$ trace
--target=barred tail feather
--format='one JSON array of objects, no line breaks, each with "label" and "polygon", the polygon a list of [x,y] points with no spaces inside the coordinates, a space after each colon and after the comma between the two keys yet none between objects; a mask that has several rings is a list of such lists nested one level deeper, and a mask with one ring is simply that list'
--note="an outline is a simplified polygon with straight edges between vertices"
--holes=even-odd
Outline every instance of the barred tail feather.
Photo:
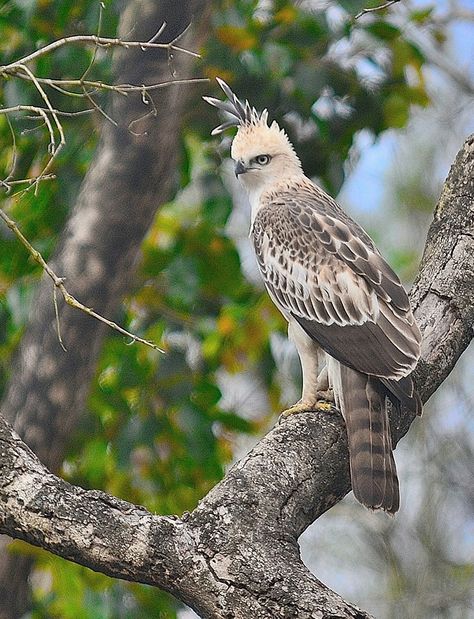
[{"label": "barred tail feather", "polygon": [[355,497],[364,505],[371,509],[381,509],[394,514],[399,508],[399,487],[395,463],[393,455],[389,423],[386,407],[385,389],[377,379],[358,372],[339,364],[339,379],[335,388],[336,401],[344,417],[347,429],[352,486]]}]

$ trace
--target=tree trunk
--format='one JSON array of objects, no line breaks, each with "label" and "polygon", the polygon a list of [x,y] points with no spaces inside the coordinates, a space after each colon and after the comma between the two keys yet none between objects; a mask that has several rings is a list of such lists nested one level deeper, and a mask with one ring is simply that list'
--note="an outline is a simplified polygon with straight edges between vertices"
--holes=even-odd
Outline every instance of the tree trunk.
[{"label": "tree trunk", "polygon": [[[160,586],[194,608],[203,618],[226,619],[296,617],[300,619],[365,618],[369,616],[346,602],[319,582],[300,561],[297,538],[313,521],[342,498],[351,489],[345,427],[340,415],[320,412],[294,416],[270,432],[241,462],[237,463],[191,514],[180,517],[154,516],[143,509],[97,491],[84,491],[50,474],[0,417],[0,530],[113,577]],[[444,380],[471,339],[474,314],[474,136],[470,137],[459,153],[447,179],[429,233],[420,273],[411,296],[423,337],[422,358],[414,376],[424,402]],[[406,414],[392,420],[395,441],[405,434],[413,418]]]},{"label": "tree trunk", "polygon": [[[168,85],[152,93],[157,114],[147,116],[151,106],[144,106],[141,93],[115,97],[109,114],[120,126],[105,121],[98,151],[86,177],[52,265],[57,274],[66,277],[67,289],[87,306],[108,317],[113,315],[132,283],[139,246],[159,206],[170,199],[177,185],[177,163],[181,120],[192,85]],[[61,464],[68,441],[82,414],[106,329],[104,325],[77,310],[60,305],[61,334],[69,352],[61,350],[56,329],[51,280],[45,276],[41,282],[28,329],[23,338],[1,409],[4,416],[49,469],[57,471]],[[194,14],[200,14],[199,31],[194,27],[180,44],[196,50],[202,40],[210,2],[202,0],[181,3],[170,0],[133,0],[128,3],[121,20],[120,31],[124,38],[148,41],[165,21],[166,27],[158,42],[169,42],[185,30]],[[120,50],[115,57],[115,75],[118,83],[154,84],[191,76],[193,63],[192,56],[175,53],[172,63],[164,50]],[[0,544],[0,619],[18,619],[27,608],[28,592],[27,580],[32,560],[28,557],[9,555],[6,551],[8,540],[2,537]]]}]

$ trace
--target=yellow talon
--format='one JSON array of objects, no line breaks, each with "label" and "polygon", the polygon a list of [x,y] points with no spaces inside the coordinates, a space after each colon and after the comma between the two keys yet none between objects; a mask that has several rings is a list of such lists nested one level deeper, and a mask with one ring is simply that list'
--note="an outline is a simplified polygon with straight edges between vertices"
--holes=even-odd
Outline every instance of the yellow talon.
[{"label": "yellow talon", "polygon": [[325,399],[321,399],[314,403],[299,402],[287,409],[283,411],[280,415],[278,420],[278,424],[282,423],[286,419],[291,416],[296,414],[316,412],[319,411],[329,412],[333,412],[336,410],[333,403]]},{"label": "yellow talon", "polygon": [[321,400],[316,403],[316,406],[317,410],[323,410],[321,411],[331,412],[333,409],[333,404],[329,402],[322,400]]}]

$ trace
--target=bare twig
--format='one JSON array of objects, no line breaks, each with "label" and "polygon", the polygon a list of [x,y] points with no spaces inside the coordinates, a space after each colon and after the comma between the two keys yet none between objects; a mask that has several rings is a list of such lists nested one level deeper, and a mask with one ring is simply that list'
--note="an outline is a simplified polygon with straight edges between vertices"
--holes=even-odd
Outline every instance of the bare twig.
[{"label": "bare twig", "polygon": [[[91,108],[86,108],[88,109],[73,111],[75,112],[68,112],[57,109],[53,110],[57,116],[72,117],[80,116],[90,114],[95,110]],[[26,106],[15,106],[12,108],[0,108],[0,114],[3,114],[6,110],[6,112],[19,111],[25,111],[23,110],[19,109]],[[41,109],[46,113],[50,111],[45,108],[36,108]],[[34,119],[34,116],[27,116],[24,118],[30,119]],[[28,128],[22,131],[25,132],[30,131]]]},{"label": "bare twig", "polygon": [[40,116],[43,120],[48,129],[50,136],[50,145],[55,145],[55,140],[54,131],[51,123],[48,116],[49,109],[42,108],[37,106],[27,105],[18,105],[5,108],[0,108],[0,114],[7,114],[22,111],[28,111]]},{"label": "bare twig", "polygon": [[[98,90],[108,90],[122,94],[127,94],[130,92],[136,92],[151,91],[166,87],[172,84],[190,84],[195,83],[208,82],[209,78],[199,78],[175,79],[149,85],[127,84],[110,84],[100,81],[77,79],[72,79],[68,80],[64,79],[46,78],[35,77],[38,82],[52,87],[68,96],[73,96],[83,98],[84,92],[75,92],[62,89],[62,87],[76,87],[81,88],[85,86],[90,88],[94,88]],[[25,76],[17,73],[16,77],[23,79],[29,79]]]},{"label": "bare twig", "polygon": [[151,104],[151,110],[140,117],[131,121],[128,126],[128,129],[133,135],[138,136],[147,135],[147,132],[135,132],[132,128],[135,124],[151,116],[157,116],[158,112],[156,105],[151,95],[147,95],[147,91],[142,91],[142,100],[145,106]]},{"label": "bare twig", "polygon": [[[0,180],[0,186],[3,186],[6,190],[8,194],[12,187],[18,185],[23,184],[34,185],[37,181],[37,177],[34,177],[22,179],[10,180],[8,176],[6,179]],[[42,177],[42,181],[55,179],[57,175],[53,174],[47,174]]]},{"label": "bare twig", "polygon": [[[48,149],[50,156],[44,168],[35,179],[24,191],[28,191],[31,187],[35,187],[35,192],[41,181],[47,176],[48,171],[52,164],[60,149],[65,142],[62,127],[59,121],[57,112],[51,106],[49,100],[47,100],[47,109],[36,106],[26,105],[13,106],[8,108],[0,108],[0,114],[8,114],[17,111],[28,111],[41,117],[49,132],[50,140]],[[57,146],[53,126],[49,117],[48,113],[52,114],[56,125],[60,133],[60,142]],[[1,184],[12,184],[8,179]]]},{"label": "bare twig", "polygon": [[32,71],[25,65],[17,65],[29,78],[37,90],[44,101],[53,119],[60,137],[60,142],[56,145],[54,133],[50,124],[48,127],[50,134],[50,146],[49,150],[51,156],[43,169],[37,177],[35,184],[35,192],[38,190],[39,184],[44,175],[47,173],[53,162],[66,142],[63,128],[58,116],[42,86],[38,82]]},{"label": "bare twig", "polygon": [[56,327],[58,338],[60,345],[64,352],[68,352],[63,342],[60,326],[60,322],[58,306],[57,299],[57,287],[55,284],[53,287],[53,301],[55,312]]},{"label": "bare twig", "polygon": [[162,43],[131,41],[124,41],[118,38],[110,38],[93,35],[74,35],[57,40],[16,61],[4,66],[0,66],[0,74],[4,72],[21,66],[31,62],[36,59],[60,48],[66,45],[75,44],[83,44],[92,45],[105,48],[114,47],[123,47],[127,49],[138,48],[144,51],[148,49],[158,49],[171,50],[190,55],[196,58],[201,56],[197,53],[175,45],[174,42],[168,43]]},{"label": "bare twig", "polygon": [[[170,62],[173,56],[172,51],[178,51],[196,57],[200,55],[175,45],[180,36],[168,43],[154,43],[166,27],[164,23],[152,38],[146,42],[128,41],[100,36],[101,18],[100,12],[98,31],[97,35],[81,35],[62,38],[47,45],[26,56],[7,65],[0,66],[0,76],[12,76],[31,82],[45,103],[45,107],[20,104],[16,106],[0,108],[0,114],[8,115],[13,112],[29,111],[41,118],[49,133],[49,144],[48,149],[50,156],[44,168],[33,183],[28,183],[25,192],[34,187],[36,193],[40,182],[46,177],[51,177],[48,173],[53,163],[66,141],[63,127],[60,120],[60,116],[74,116],[97,111],[116,127],[117,124],[94,99],[95,91],[106,90],[126,95],[130,92],[140,92],[144,99],[146,91],[158,89],[173,83],[190,83],[207,80],[201,79],[191,79],[175,80],[149,85],[122,84],[114,85],[86,79],[94,63],[98,47],[110,47],[139,48],[144,51],[156,48],[167,50]],[[67,80],[37,77],[27,64],[67,44],[94,44],[94,52],[89,64],[79,79]],[[76,112],[64,112],[53,107],[48,95],[43,86],[49,86],[67,96],[84,98],[91,106]],[[2,183],[6,187],[10,187],[10,174]],[[80,92],[69,91],[66,87],[79,88]]]},{"label": "bare twig", "polygon": [[[70,306],[82,311],[124,335],[131,338],[132,342],[139,342],[148,346],[160,352],[165,352],[151,341],[142,338],[128,331],[89,308],[84,305],[68,292],[64,285],[64,278],[59,277],[51,268],[44,259],[40,252],[35,249],[21,231],[15,222],[0,208],[0,218],[2,218],[8,227],[16,236],[36,262],[42,267],[52,280],[55,286],[61,293],[66,303]],[[59,333],[59,341],[63,348],[62,338]],[[57,316],[57,326],[59,319]]]},{"label": "bare twig", "polygon": [[2,183],[6,186],[13,177],[15,172],[17,160],[18,152],[17,154],[17,149],[16,136],[14,131],[10,119],[7,113],[6,119],[10,132],[12,140],[12,154],[10,166],[10,170],[7,176]]},{"label": "bare twig", "polygon": [[398,3],[401,0],[389,0],[389,1],[381,5],[375,7],[369,8],[365,8],[358,13],[354,18],[356,20],[363,16],[363,15],[379,11],[388,8],[394,4]]},{"label": "bare twig", "polygon": [[[98,47],[95,47],[90,61],[87,67],[81,76],[81,80],[84,80],[93,66],[97,55]],[[97,34],[96,36],[100,37],[101,33],[104,5],[101,1],[99,4],[99,14],[97,30]]]},{"label": "bare twig", "polygon": [[55,122],[57,128],[60,136],[60,142],[57,147],[52,142],[51,147],[55,149],[55,151],[59,150],[65,143],[65,138],[62,126],[58,118],[55,110],[51,104],[49,98],[31,70],[25,65],[21,65],[21,70],[24,71],[34,85],[44,101]]},{"label": "bare twig", "polygon": [[98,112],[107,120],[117,127],[118,123],[105,112],[106,111],[99,106],[95,101],[92,96],[87,90],[86,87],[83,87],[83,93],[86,98],[91,104],[94,109]]},{"label": "bare twig", "polygon": [[156,33],[148,40],[148,43],[155,43],[156,41],[166,28],[166,22],[163,22],[163,23]]}]

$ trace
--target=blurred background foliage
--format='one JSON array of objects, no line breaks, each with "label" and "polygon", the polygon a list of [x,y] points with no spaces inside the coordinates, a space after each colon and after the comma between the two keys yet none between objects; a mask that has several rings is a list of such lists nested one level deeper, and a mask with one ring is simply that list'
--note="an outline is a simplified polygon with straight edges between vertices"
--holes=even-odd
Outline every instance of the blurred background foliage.
[{"label": "blurred background foliage", "polygon": [[[165,355],[126,341],[110,331],[91,388],[87,416],[72,441],[61,473],[68,481],[89,488],[99,488],[160,513],[180,513],[194,508],[201,497],[222,477],[227,466],[272,425],[279,410],[297,398],[299,375],[294,353],[284,341],[285,325],[262,289],[248,244],[246,208],[226,161],[230,138],[212,139],[209,131],[218,124],[217,112],[199,100],[202,94],[220,95],[213,78],[218,75],[259,109],[265,108],[287,129],[308,173],[361,218],[395,268],[409,281],[415,274],[426,230],[448,161],[439,157],[453,156],[464,138],[463,110],[446,103],[449,93],[459,105],[468,95],[445,68],[433,79],[433,52],[454,56],[450,47],[451,25],[460,21],[438,4],[415,4],[352,19],[362,8],[378,4],[369,0],[294,3],[275,0],[214,1],[213,19],[194,75],[212,78],[208,85],[192,86],[194,99],[183,122],[180,188],[174,200],[160,209],[145,241],[134,287],[115,319],[131,330],[164,346]],[[411,447],[417,438],[424,445],[422,457],[405,449],[407,464],[401,464],[402,473],[417,470],[430,449],[433,476],[442,466],[444,473],[423,492],[418,477],[404,490],[413,501],[394,522],[364,512],[348,501],[325,516],[319,530],[330,534],[306,534],[306,559],[320,570],[315,573],[342,594],[381,617],[468,617],[472,611],[472,563],[449,546],[443,528],[442,491],[457,461],[451,451],[457,449],[468,465],[470,444],[458,429],[472,394],[450,387],[457,400],[454,425],[458,437],[450,441],[434,423],[412,430]],[[173,617],[189,614],[172,598],[148,587],[118,582],[17,542],[14,551],[32,553],[37,559],[32,581],[35,605],[29,617],[69,619]],[[37,192],[2,193],[2,205],[46,259],[51,256],[94,154],[102,123],[109,121],[97,113],[62,118],[67,144],[52,166],[56,179],[41,183]],[[97,33],[100,4],[95,0],[9,0],[0,6],[0,51],[2,65],[19,58],[40,46],[67,35]],[[10,376],[11,359],[25,329],[40,270],[6,228],[0,227],[0,396]],[[13,169],[16,179],[36,176],[48,158],[48,134],[36,121],[21,115],[0,116],[0,176],[5,179]],[[39,60],[34,71],[40,77],[78,78],[87,70],[90,79],[113,82],[110,51],[69,45]],[[0,83],[1,106],[42,103],[36,90],[27,82],[11,78]],[[398,174],[386,166],[377,179],[360,175],[368,151],[376,152],[374,168],[403,150]],[[114,37],[125,2],[105,1],[99,32]],[[473,494],[463,487],[454,500],[465,517],[458,525],[464,537],[472,524]],[[441,140],[428,128],[419,132],[420,120],[442,109],[448,114]],[[74,113],[84,108],[84,100],[50,90],[52,104],[59,109]],[[369,185],[384,180],[387,189],[374,198]],[[106,109],[107,101],[102,92],[93,93],[96,104]],[[444,591],[430,604],[425,592]],[[412,537],[403,536],[403,517]]]}]

